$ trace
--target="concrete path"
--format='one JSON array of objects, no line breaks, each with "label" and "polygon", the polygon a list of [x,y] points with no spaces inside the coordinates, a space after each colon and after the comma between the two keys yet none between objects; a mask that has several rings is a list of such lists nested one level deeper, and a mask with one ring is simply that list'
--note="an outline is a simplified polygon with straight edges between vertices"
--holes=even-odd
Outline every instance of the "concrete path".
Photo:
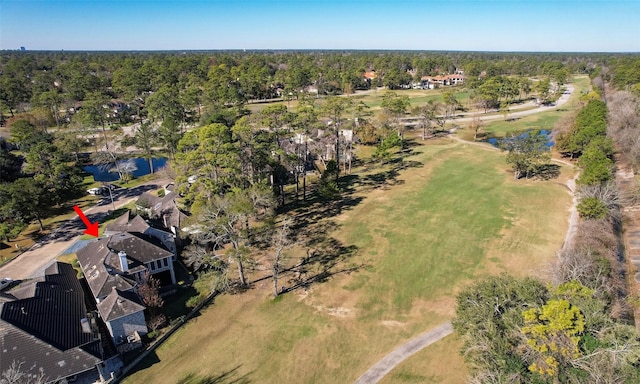
[{"label": "concrete path", "polygon": [[449,335],[454,331],[450,322],[447,322],[424,334],[413,339],[399,347],[386,356],[355,381],[355,384],[373,384],[377,383],[387,374],[403,361],[424,348],[436,342]]},{"label": "concrete path", "polygon": [[[567,83],[565,91],[555,103],[548,105],[540,105],[535,108],[522,111],[518,110],[530,107],[535,104],[531,102],[515,106],[509,108],[510,112],[507,119],[515,119],[559,108],[569,100],[575,89],[573,85]],[[486,114],[473,112],[467,112],[459,114],[452,118],[447,120],[447,124],[454,123],[464,123],[471,122],[476,114],[481,121],[504,119],[504,116],[500,113],[494,111]],[[402,118],[403,124],[408,126],[416,124],[417,117],[412,117]]]},{"label": "concrete path", "polygon": [[[21,280],[43,274],[44,269],[59,255],[78,240],[86,228],[77,216],[55,229],[52,233],[44,237],[22,254],[0,267],[0,277],[9,277],[15,280]],[[160,188],[168,183],[168,179],[154,180],[129,189],[118,189],[114,191],[114,202],[117,209],[137,199],[142,193]],[[83,211],[91,222],[100,221],[113,207],[109,198],[100,200],[94,207]]]}]

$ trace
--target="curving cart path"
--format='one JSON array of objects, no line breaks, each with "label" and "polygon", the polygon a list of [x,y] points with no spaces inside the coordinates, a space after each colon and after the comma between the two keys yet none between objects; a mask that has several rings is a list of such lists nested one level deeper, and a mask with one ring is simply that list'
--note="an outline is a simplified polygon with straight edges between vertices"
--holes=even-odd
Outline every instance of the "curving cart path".
[{"label": "curving cart path", "polygon": [[355,381],[355,384],[375,384],[404,360],[426,347],[436,342],[449,335],[454,331],[450,322],[446,322],[432,330],[413,339],[397,348],[377,363]]}]

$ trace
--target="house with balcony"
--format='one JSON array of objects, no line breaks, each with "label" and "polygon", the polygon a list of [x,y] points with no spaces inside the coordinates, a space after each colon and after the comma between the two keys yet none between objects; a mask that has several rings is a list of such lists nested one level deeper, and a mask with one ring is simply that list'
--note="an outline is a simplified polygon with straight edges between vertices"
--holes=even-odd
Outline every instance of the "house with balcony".
[{"label": "house with balcony", "polygon": [[143,280],[147,272],[159,280],[163,285],[176,284],[173,260],[175,255],[165,247],[159,239],[143,233],[120,232],[91,242],[77,252],[78,261],[96,303],[98,312],[106,324],[110,334],[117,346],[137,340],[139,336],[148,333],[144,313],[145,308],[136,294],[136,288]]},{"label": "house with balcony", "polygon": [[152,237],[160,241],[162,245],[174,255],[173,260],[177,260],[177,251],[176,244],[177,236],[173,233],[158,227],[147,221],[141,215],[132,215],[129,210],[112,222],[106,225],[104,233],[105,236],[112,236],[117,234],[126,232],[131,233],[136,233]]}]

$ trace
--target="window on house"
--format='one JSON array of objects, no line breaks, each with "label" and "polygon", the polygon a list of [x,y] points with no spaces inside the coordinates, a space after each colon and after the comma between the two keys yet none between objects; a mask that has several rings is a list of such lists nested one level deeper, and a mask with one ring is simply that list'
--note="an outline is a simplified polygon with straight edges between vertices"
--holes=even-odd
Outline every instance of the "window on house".
[{"label": "window on house", "polygon": [[163,260],[164,267],[168,267],[168,261],[166,258],[164,259]]},{"label": "window on house", "polygon": [[154,261],[156,262],[156,265],[158,269],[162,268],[161,261],[159,260]]}]

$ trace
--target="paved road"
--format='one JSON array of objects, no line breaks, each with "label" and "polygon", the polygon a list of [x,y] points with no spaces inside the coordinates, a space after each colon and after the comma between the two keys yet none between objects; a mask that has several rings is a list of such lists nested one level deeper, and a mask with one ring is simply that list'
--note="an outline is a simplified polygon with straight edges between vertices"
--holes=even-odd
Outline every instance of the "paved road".
[{"label": "paved road", "polygon": [[[508,116],[509,119],[515,119],[559,108],[569,100],[575,89],[573,85],[568,84],[565,91],[555,103],[548,105],[540,105],[535,108],[522,111],[519,110],[537,105],[533,102],[529,102],[513,106],[509,108],[510,112]],[[456,123],[471,122],[476,114],[476,112],[465,112],[457,115],[453,119],[449,119],[447,123]],[[480,120],[493,120],[504,119],[504,115],[495,111],[493,111],[487,114],[480,113],[478,116]],[[416,125],[417,117],[413,117],[407,117],[402,119],[404,125]]]},{"label": "paved road", "polygon": [[447,322],[430,331],[407,342],[396,349],[386,356],[356,380],[354,384],[374,384],[378,382],[387,374],[403,361],[424,348],[434,343],[451,334],[453,330],[451,323]]},{"label": "paved road", "polygon": [[[574,86],[570,84],[565,86],[566,90],[556,102],[552,104],[548,105],[542,105],[536,108],[523,111],[519,111],[511,112],[508,117],[510,119],[518,118],[543,112],[556,109],[566,103],[570,98],[574,91]],[[505,117],[501,114],[497,113],[490,115],[480,115],[480,120],[491,120],[502,119]],[[454,119],[453,122],[468,122],[472,121],[473,117],[462,117],[464,118]]]},{"label": "paved road", "polygon": [[[62,252],[71,246],[83,233],[86,228],[77,216],[63,224],[19,256],[1,267],[0,268],[0,277],[9,277],[15,280],[20,280],[36,276],[42,275],[45,268]],[[142,193],[162,187],[168,183],[169,179],[153,180],[130,189],[119,189],[114,192],[114,202],[117,209],[137,199]],[[100,200],[94,207],[83,211],[91,222],[100,221],[113,207],[109,198]]]}]

